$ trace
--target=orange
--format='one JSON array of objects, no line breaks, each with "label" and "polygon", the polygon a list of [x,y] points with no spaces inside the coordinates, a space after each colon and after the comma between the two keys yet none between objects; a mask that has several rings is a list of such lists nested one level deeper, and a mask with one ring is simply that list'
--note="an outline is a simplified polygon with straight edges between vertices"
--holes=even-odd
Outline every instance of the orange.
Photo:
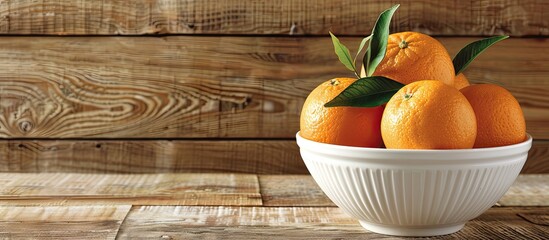
[{"label": "orange", "polygon": [[461,91],[468,100],[475,111],[478,127],[477,137],[474,146],[475,148],[504,146],[519,143],[525,140],[526,136],[526,125],[522,110],[518,102],[509,91],[502,87],[492,84],[477,84],[461,89]]},{"label": "orange", "polygon": [[324,104],[333,99],[348,86],[356,80],[352,78],[335,78],[321,84],[311,92],[304,103],[300,118],[300,134],[303,138],[319,142],[341,145],[365,147],[380,147],[382,143],[380,131],[380,123],[383,111],[383,106],[372,108],[344,107],[337,107],[325,108]]},{"label": "orange", "polygon": [[452,86],[446,85],[439,81],[427,80],[425,81],[418,81],[405,86],[394,95],[387,104],[384,111],[381,124],[382,137],[387,148],[394,149],[456,149],[473,148],[477,131],[477,125],[474,111],[464,95]]},{"label": "orange", "polygon": [[[404,84],[408,84],[417,81],[430,79],[431,80],[438,80],[453,87],[454,81],[454,69],[452,61],[445,47],[437,40],[427,35],[416,32],[402,32],[398,33],[390,34],[388,41],[386,55],[373,74],[375,76],[384,76]],[[365,76],[364,69],[360,75]]]},{"label": "orange", "polygon": [[459,90],[460,89],[464,88],[470,85],[470,84],[468,80],[463,73],[458,74],[460,75],[455,76],[454,83],[454,87]]}]

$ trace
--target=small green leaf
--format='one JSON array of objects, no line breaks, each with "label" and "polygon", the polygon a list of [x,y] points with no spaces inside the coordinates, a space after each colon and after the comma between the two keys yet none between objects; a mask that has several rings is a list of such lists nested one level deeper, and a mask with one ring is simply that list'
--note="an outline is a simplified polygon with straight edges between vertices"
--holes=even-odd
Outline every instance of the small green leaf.
[{"label": "small green leaf", "polygon": [[[356,60],[358,56],[359,56],[362,51],[363,47],[365,46],[366,42],[370,40],[371,36],[372,35],[368,36],[364,38],[363,39],[360,44],[354,59],[353,62],[354,63],[356,63]],[[360,69],[355,69],[357,70],[356,75],[359,76],[360,76],[360,72],[357,71]]]},{"label": "small green leaf", "polygon": [[356,71],[353,60],[352,60],[349,49],[344,45],[340,42],[338,38],[330,32],[330,33],[334,47],[335,52],[338,57],[340,61],[340,62],[344,64],[346,68],[354,72],[356,72]]},{"label": "small green leaf", "polygon": [[363,61],[365,68],[367,76],[372,76],[372,75],[379,64],[383,59],[385,57],[388,39],[389,33],[390,22],[394,13],[399,6],[399,3],[381,13],[376,22],[372,31],[371,38],[368,49]]},{"label": "small green leaf", "polygon": [[382,76],[372,76],[358,79],[350,85],[337,96],[323,106],[328,107],[345,106],[358,107],[375,107],[387,103],[390,99],[398,90],[404,86],[403,84]]},{"label": "small green leaf", "polygon": [[510,36],[496,36],[494,37],[487,38],[473,42],[467,45],[459,51],[457,55],[454,57],[453,62],[454,67],[456,76],[467,68],[468,65],[481,53],[489,47],[494,44],[509,37]]}]

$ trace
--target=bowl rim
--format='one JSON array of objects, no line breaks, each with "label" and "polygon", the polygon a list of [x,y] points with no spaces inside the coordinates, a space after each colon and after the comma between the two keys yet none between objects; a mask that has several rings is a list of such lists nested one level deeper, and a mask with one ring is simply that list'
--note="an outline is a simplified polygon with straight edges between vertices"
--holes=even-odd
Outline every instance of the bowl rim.
[{"label": "bowl rim", "polygon": [[516,154],[521,154],[528,151],[531,147],[533,139],[531,135],[527,133],[527,138],[525,141],[515,144],[504,146],[484,148],[462,149],[394,149],[378,148],[362,147],[338,145],[318,142],[303,138],[297,131],[296,140],[302,152],[304,150],[325,154],[352,157],[368,156],[372,157],[391,158],[396,155],[407,158],[414,159],[429,159],[433,160],[443,158],[449,160],[461,160],[471,158],[491,158]]}]

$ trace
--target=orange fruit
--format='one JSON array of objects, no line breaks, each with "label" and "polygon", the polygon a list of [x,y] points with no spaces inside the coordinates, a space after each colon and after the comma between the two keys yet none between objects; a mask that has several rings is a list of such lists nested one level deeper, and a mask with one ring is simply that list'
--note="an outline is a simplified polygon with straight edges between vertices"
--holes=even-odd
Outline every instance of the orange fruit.
[{"label": "orange fruit", "polygon": [[426,80],[412,83],[403,87],[390,99],[385,108],[381,124],[381,129],[383,140],[387,148],[394,149],[457,149],[472,148],[476,139],[477,125],[473,109],[463,94],[453,87],[434,80]]},{"label": "orange fruit", "polygon": [[350,78],[335,78],[321,84],[311,92],[304,103],[300,118],[300,134],[303,138],[318,142],[349,146],[370,147],[380,147],[382,143],[380,131],[380,123],[383,111],[383,106],[371,108],[347,107],[335,107],[327,108],[323,105],[330,101],[357,79]]},{"label": "orange fruit", "polygon": [[492,84],[477,84],[461,89],[461,91],[468,100],[475,111],[478,127],[478,131],[474,147],[476,148],[501,146],[519,143],[526,139],[526,125],[522,110],[518,102],[509,91],[502,87]]},{"label": "orange fruit", "polygon": [[456,76],[455,75],[454,83],[454,87],[459,90],[460,89],[464,88],[468,86],[470,86],[470,84],[468,80],[464,75],[465,74],[461,73]]},{"label": "orange fruit", "polygon": [[[434,80],[438,80],[451,86],[454,86],[454,69],[452,61],[445,47],[437,40],[427,35],[416,32],[403,32],[399,33],[389,34],[386,55],[373,74],[375,76],[384,76],[404,84],[408,84],[417,81],[429,79]],[[364,67],[360,75],[365,76]]]}]

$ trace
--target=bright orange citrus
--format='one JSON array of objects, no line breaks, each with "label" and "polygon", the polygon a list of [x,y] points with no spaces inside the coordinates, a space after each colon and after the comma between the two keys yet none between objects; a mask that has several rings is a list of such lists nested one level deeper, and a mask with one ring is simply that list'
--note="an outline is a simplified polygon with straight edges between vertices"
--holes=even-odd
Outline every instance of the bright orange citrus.
[{"label": "bright orange citrus", "polygon": [[[452,61],[445,47],[437,40],[427,35],[416,32],[403,32],[399,33],[389,34],[386,55],[382,62],[378,66],[373,75],[376,76],[384,76],[404,84],[408,84],[417,81],[429,79],[441,81],[446,84],[452,86],[454,85],[454,69]],[[364,67],[360,75],[365,76]]]},{"label": "bright orange citrus", "polygon": [[324,104],[330,101],[357,79],[349,78],[335,78],[321,84],[310,93],[303,106],[300,119],[300,135],[304,138],[315,141],[320,142],[341,145],[365,147],[380,147],[382,143],[380,131],[380,123],[383,111],[383,106],[373,108],[337,107],[325,108]]},{"label": "bright orange citrus", "polygon": [[468,80],[463,73],[461,73],[456,76],[455,75],[454,83],[454,87],[459,90],[466,87],[470,85],[469,81]]},{"label": "bright orange citrus", "polygon": [[396,93],[386,105],[381,124],[382,137],[387,148],[394,149],[456,149],[473,148],[477,131],[477,124],[473,109],[465,97],[458,90],[439,81],[427,80],[425,81],[418,81],[405,86]]},{"label": "bright orange citrus", "polygon": [[501,146],[519,143],[525,140],[526,136],[526,125],[522,110],[518,102],[509,91],[502,87],[492,84],[477,84],[461,89],[461,91],[469,101],[475,112],[478,126],[478,132],[474,147],[476,148]]}]

